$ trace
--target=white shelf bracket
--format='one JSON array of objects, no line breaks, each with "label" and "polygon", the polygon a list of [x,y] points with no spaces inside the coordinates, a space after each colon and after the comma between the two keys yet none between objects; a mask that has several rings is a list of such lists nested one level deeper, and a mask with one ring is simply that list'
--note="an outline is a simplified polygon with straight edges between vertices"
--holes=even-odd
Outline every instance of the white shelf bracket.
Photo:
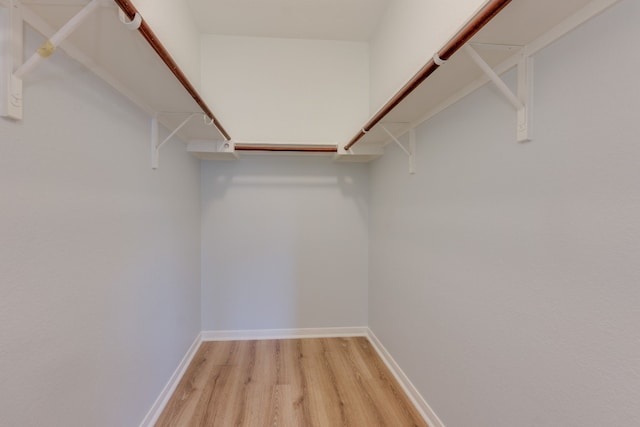
[{"label": "white shelf bracket", "polygon": [[0,116],[4,116],[17,120],[21,120],[23,115],[22,100],[22,80],[14,75],[13,71],[15,66],[22,63],[23,58],[22,54],[23,48],[23,28],[22,9],[18,0],[10,0],[6,2],[6,7],[0,7]]},{"label": "white shelf bracket", "polygon": [[151,132],[151,159],[152,169],[158,169],[159,165],[159,155],[161,147],[165,144],[183,127],[194,117],[199,116],[203,116],[205,113],[191,113],[188,117],[169,134],[162,142],[158,143],[159,135],[159,131],[158,114],[155,114],[152,118],[151,123],[152,127]]},{"label": "white shelf bracket", "polygon": [[517,67],[518,79],[518,99],[523,103],[523,108],[519,109],[517,113],[517,142],[526,142],[532,140],[533,118],[533,58],[522,53]]},{"label": "white shelf bracket", "polygon": [[26,74],[34,69],[42,60],[51,56],[59,45],[80,26],[87,17],[100,6],[102,0],[91,0],[88,4],[75,15],[48,40],[29,58],[13,72],[15,78],[22,79]]},{"label": "white shelf bracket", "polygon": [[408,156],[409,160],[409,174],[415,174],[416,170],[415,165],[416,142],[415,129],[411,128],[409,131],[409,149],[405,148],[405,147],[385,126],[381,125],[381,127],[389,136],[394,143]]},{"label": "white shelf bracket", "polygon": [[531,116],[532,108],[532,59],[523,53],[520,54],[521,58],[518,64],[517,74],[518,79],[516,95],[512,91],[494,70],[486,62],[470,44],[466,44],[464,47],[466,51],[471,58],[494,84],[497,88],[514,107],[517,112],[517,142],[526,142],[531,140],[530,132],[532,124]]}]

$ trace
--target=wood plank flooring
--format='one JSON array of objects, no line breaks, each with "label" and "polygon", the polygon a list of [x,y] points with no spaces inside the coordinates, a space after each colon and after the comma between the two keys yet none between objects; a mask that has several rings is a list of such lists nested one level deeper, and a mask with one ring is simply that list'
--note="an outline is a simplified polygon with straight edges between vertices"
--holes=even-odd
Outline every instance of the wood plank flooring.
[{"label": "wood plank flooring", "polygon": [[366,338],[347,338],[206,342],[199,349],[155,426],[172,426],[323,427],[427,426]]}]

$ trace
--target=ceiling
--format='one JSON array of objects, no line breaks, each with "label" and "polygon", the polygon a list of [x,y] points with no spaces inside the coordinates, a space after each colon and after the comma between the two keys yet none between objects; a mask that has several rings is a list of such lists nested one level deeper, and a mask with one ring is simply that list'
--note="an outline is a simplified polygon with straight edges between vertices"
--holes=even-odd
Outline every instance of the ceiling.
[{"label": "ceiling", "polygon": [[187,0],[193,12],[194,17],[201,32],[215,34],[262,37],[360,41],[368,41],[374,32],[389,0]]}]

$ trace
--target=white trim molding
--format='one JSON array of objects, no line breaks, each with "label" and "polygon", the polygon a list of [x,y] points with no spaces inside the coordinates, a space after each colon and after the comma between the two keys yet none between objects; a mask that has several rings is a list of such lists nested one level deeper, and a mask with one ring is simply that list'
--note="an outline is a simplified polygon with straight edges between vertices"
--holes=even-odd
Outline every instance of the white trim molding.
[{"label": "white trim molding", "polygon": [[419,392],[379,340],[371,330],[367,327],[367,337],[374,348],[380,357],[399,383],[403,390],[424,419],[430,427],[445,427],[443,423]]},{"label": "white trim molding", "polygon": [[147,414],[141,423],[139,427],[150,427],[154,426],[186,371],[196,353],[203,341],[202,338],[202,333],[199,333],[165,386]]},{"label": "white trim molding", "polygon": [[360,336],[367,337],[369,331],[367,327],[341,327],[339,328],[313,328],[291,329],[275,329],[253,330],[209,331],[204,331],[201,333],[202,341],[220,341],[282,339],[309,338],[355,337]]}]

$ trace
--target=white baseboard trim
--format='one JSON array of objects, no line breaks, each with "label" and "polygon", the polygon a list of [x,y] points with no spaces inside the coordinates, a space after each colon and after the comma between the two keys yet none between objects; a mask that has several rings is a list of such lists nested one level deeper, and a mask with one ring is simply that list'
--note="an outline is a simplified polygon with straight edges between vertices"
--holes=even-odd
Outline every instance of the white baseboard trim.
[{"label": "white baseboard trim", "polygon": [[430,427],[445,427],[443,423],[424,399],[397,363],[371,330],[367,327],[367,336],[372,345],[401,386],[416,408]]},{"label": "white baseboard trim", "polygon": [[202,333],[199,333],[183,358],[156,400],[140,425],[140,427],[153,427],[157,421],[189,365],[202,342]]},{"label": "white baseboard trim", "polygon": [[201,333],[202,341],[257,340],[272,339],[318,338],[333,337],[343,337],[368,336],[368,327],[342,327],[340,328],[313,328],[289,329],[242,330],[222,331],[204,331]]}]

